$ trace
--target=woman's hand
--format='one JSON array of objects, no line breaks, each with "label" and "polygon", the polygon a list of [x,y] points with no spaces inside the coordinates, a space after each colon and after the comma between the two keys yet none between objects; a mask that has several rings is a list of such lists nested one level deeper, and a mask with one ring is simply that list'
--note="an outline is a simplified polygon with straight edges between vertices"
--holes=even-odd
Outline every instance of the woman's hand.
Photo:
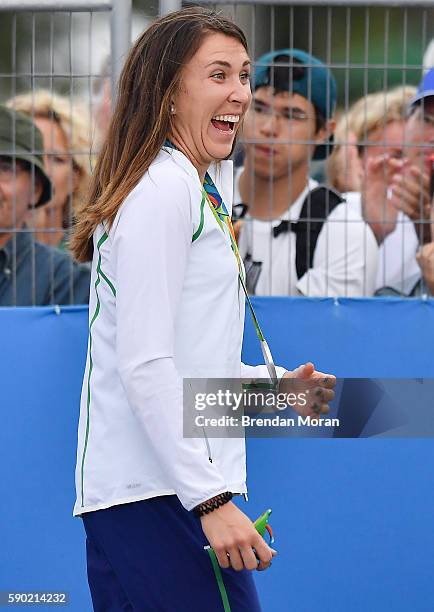
[{"label": "woman's hand", "polygon": [[391,202],[398,212],[400,210],[405,214],[413,221],[418,238],[422,245],[431,242],[431,226],[430,222],[432,214],[432,199],[430,193],[430,169],[423,170],[417,166],[408,164],[401,173],[396,173],[393,177],[391,189],[392,193]]},{"label": "woman's hand", "polygon": [[348,133],[343,135],[346,142],[335,146],[333,154],[333,164],[335,167],[335,186],[341,193],[348,192],[361,192],[363,172],[363,164],[357,146],[357,138],[353,132],[349,131]]},{"label": "woman's hand", "polygon": [[274,549],[270,548],[256,530],[250,519],[231,501],[201,517],[202,529],[217,557],[219,564],[223,569],[231,567],[237,571],[245,569],[252,570],[256,569],[260,571],[267,569],[270,565],[272,559],[277,553]]},{"label": "woman's hand", "polygon": [[382,154],[377,156],[371,157],[366,160],[366,173],[364,182],[361,190],[362,194],[362,207],[364,220],[369,225],[375,236],[378,244],[382,243],[387,236],[395,230],[397,221],[398,209],[397,203],[400,198],[400,193],[394,183],[394,177],[401,175],[408,164],[408,160],[392,158],[389,154]]},{"label": "woman's hand", "polygon": [[[336,384],[336,376],[316,371],[314,365],[309,362],[291,371],[284,373],[279,385],[279,393],[284,393],[291,396],[294,394],[300,397],[296,404],[290,404],[295,411],[302,416],[309,416],[315,418],[322,414],[326,414],[330,411],[328,405],[334,398],[335,394],[333,390]],[[304,393],[305,399],[300,396]]]}]

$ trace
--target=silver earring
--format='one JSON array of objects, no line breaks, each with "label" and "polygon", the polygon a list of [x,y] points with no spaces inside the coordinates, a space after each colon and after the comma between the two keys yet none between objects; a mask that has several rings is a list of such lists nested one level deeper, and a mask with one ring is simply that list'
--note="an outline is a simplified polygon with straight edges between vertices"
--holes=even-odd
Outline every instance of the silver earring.
[{"label": "silver earring", "polygon": [[175,114],[176,112],[174,104],[172,103],[170,107],[170,110],[171,114]]}]

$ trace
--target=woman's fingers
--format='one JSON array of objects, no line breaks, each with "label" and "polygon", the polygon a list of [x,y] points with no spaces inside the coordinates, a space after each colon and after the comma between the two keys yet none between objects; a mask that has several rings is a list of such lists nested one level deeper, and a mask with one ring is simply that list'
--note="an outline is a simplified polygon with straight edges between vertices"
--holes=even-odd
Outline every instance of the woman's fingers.
[{"label": "woman's fingers", "polygon": [[330,410],[329,403],[334,399],[335,395],[333,388],[335,384],[335,380],[330,381],[326,380],[329,387],[317,386],[311,389],[309,393],[310,398],[310,402],[307,407],[307,415],[315,418],[323,414],[328,414]]},{"label": "woman's fingers", "polygon": [[243,560],[241,556],[240,551],[237,546],[233,546],[228,549],[228,551],[229,559],[231,567],[236,571],[240,571],[244,569],[244,565]]},{"label": "woman's fingers", "polygon": [[336,384],[336,376],[331,374],[327,374],[320,372],[315,372],[315,377],[311,380],[319,387],[330,389],[334,388]]},{"label": "woman's fingers", "polygon": [[329,405],[325,403],[319,403],[315,402],[310,408],[309,412],[307,416],[309,416],[315,418],[323,414],[328,414],[330,409],[329,410]]},{"label": "woman's fingers", "polygon": [[430,189],[430,177],[415,166],[411,166],[407,172],[403,174],[396,174],[393,178],[391,189],[393,194],[393,205],[404,212],[414,220],[429,217],[431,204]]},{"label": "woman's fingers", "polygon": [[270,565],[272,559],[278,552],[270,548],[262,537],[258,535],[258,539],[255,545],[256,557],[259,562],[256,568],[260,571],[267,569]]},{"label": "woman's fingers", "polygon": [[224,545],[214,547],[214,551],[216,555],[220,567],[227,569],[231,566],[235,571],[240,571],[244,569],[253,570],[263,570],[268,568],[271,562],[272,557],[278,554],[276,550],[270,548],[262,537],[257,534],[257,537],[252,544],[247,544],[226,546]]},{"label": "woman's fingers", "polygon": [[310,362],[301,365],[291,372],[289,373],[289,377],[298,379],[299,380],[307,380],[311,377],[315,370],[314,365]]},{"label": "woman's fingers", "polygon": [[248,545],[240,547],[240,552],[243,563],[245,568],[249,570],[254,570],[258,568],[258,560],[252,547]]},{"label": "woman's fingers", "polygon": [[313,391],[312,395],[314,396],[315,400],[316,401],[320,402],[325,403],[331,402],[334,398],[335,397],[335,393],[333,389],[330,389],[322,387],[319,387],[314,390]]},{"label": "woman's fingers", "polygon": [[[258,562],[257,571],[263,571],[267,569],[271,566],[272,562],[271,560],[269,563],[270,564],[265,564],[259,563]],[[273,558],[278,554],[276,550],[272,548],[270,548],[272,554],[272,558]]]},{"label": "woman's fingers", "polygon": [[392,205],[403,212],[413,220],[417,220],[429,217],[430,209],[430,204],[426,205],[418,198],[416,199],[409,194],[408,191],[401,187],[393,187],[393,196]]},{"label": "woman's fingers", "polygon": [[230,561],[226,548],[223,546],[218,546],[214,545],[213,549],[216,555],[219,564],[222,568],[226,569],[230,567]]},{"label": "woman's fingers", "polygon": [[271,563],[272,557],[278,553],[270,548],[262,537],[258,535],[258,537],[253,546],[250,544],[244,544],[239,547],[233,546],[228,549],[228,557],[233,570],[240,571],[244,569],[253,570],[257,569],[262,570],[267,569]]}]

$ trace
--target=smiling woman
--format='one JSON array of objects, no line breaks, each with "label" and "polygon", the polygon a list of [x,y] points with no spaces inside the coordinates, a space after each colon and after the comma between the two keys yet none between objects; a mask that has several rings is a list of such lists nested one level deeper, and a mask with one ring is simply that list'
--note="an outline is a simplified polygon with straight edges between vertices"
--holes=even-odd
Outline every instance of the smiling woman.
[{"label": "smiling woman", "polygon": [[[258,533],[250,519],[230,501],[233,495],[246,493],[245,439],[216,439],[183,437],[183,378],[268,378],[268,366],[245,366],[241,361],[244,314],[243,273],[230,221],[232,194],[232,162],[227,161],[251,99],[249,76],[250,63],[245,36],[236,25],[212,11],[192,7],[160,18],[137,40],[126,61],[120,80],[117,107],[94,174],[89,202],[79,212],[72,240],[73,253],[82,262],[93,254],[89,344],[82,391],[77,454],[75,515],[82,515],[87,535],[88,575],[95,611],[158,610],[182,612],[217,611],[258,612],[260,608],[250,571],[267,569],[275,553]],[[297,370],[295,376],[312,377],[312,364]],[[273,365],[274,377],[282,377],[286,371]],[[211,544],[216,557],[203,549]]]},{"label": "smiling woman", "polygon": [[250,80],[250,61],[243,41],[227,34],[210,32],[204,39],[201,45],[189,62],[185,65],[179,90],[173,95],[172,112],[171,140],[193,163],[198,170],[202,180],[211,162],[224,159],[231,154],[236,133],[251,101]]}]

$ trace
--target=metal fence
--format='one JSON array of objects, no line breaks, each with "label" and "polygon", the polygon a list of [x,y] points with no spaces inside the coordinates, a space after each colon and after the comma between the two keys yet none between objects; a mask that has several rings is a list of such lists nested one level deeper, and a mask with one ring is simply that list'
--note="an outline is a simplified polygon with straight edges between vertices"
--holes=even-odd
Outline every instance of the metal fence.
[{"label": "metal fence", "polygon": [[[433,3],[426,1],[344,1],[295,0],[290,4],[279,2],[204,3],[232,17],[246,31],[251,58],[268,73],[270,87],[258,87],[235,153],[235,213],[243,215],[236,227],[252,293],[269,295],[348,296],[370,296],[376,294],[430,295],[434,290],[434,267],[430,229],[432,170],[430,156],[434,151],[429,97],[415,107],[410,104],[422,75],[425,54],[425,69],[434,66],[434,53],[429,43],[434,36]],[[44,129],[42,106],[51,106],[39,98],[43,88],[54,111],[58,93],[64,97],[62,110],[49,113],[51,130],[41,151],[53,173],[64,163],[64,186],[63,216],[59,216],[60,187],[51,203],[30,212],[23,230],[14,211],[13,229],[3,224],[0,235],[9,239],[0,245],[0,305],[21,305],[22,282],[31,287],[24,292],[29,304],[41,303],[38,286],[42,284],[37,242],[63,247],[73,218],[79,170],[88,167],[87,180],[110,113],[111,83],[113,92],[131,37],[131,0],[58,1],[0,0],[3,39],[0,43],[0,101],[30,114]],[[291,55],[267,62],[260,58],[265,52],[297,48],[321,60],[337,82],[336,113],[326,113],[317,125],[318,99],[314,100],[317,83],[311,59],[301,61],[306,90],[295,83],[301,63]],[[59,303],[57,262],[58,252],[49,251],[46,273],[50,282],[43,303]],[[19,247],[25,234],[31,238],[31,273],[21,277]],[[68,257],[68,291],[64,303],[76,302],[74,291],[76,265]],[[329,143],[327,160],[315,160],[314,148],[321,141]],[[316,181],[341,193],[345,202],[336,204],[334,193],[318,190]],[[165,0],[160,3],[161,14],[180,7],[178,0]],[[276,90],[274,79],[286,71],[288,91]],[[57,119],[65,130],[62,153],[55,138]],[[327,108],[333,94],[328,83],[319,97]],[[2,164],[3,175],[15,169]],[[334,131],[334,148],[331,153],[330,133]]]},{"label": "metal fence", "polygon": [[[326,2],[297,0],[290,3],[272,1],[255,4],[243,1],[231,5],[215,2],[208,4],[232,16],[247,33],[251,54],[257,69],[267,63],[271,80],[277,77],[277,66],[286,64],[281,56],[277,64],[261,57],[266,52],[292,48],[301,49],[321,60],[334,76],[337,86],[336,129],[334,133],[334,148],[328,160],[319,162],[308,156],[307,168],[299,169],[301,147],[315,144],[314,133],[308,134],[293,109],[301,104],[293,70],[299,65],[296,58],[286,57],[290,93],[272,94],[263,87],[254,92],[254,100],[241,141],[241,152],[235,161],[241,165],[234,180],[243,189],[235,191],[235,200],[249,205],[241,210],[245,215],[238,228],[240,247],[245,259],[251,292],[269,295],[295,295],[299,293],[312,296],[431,295],[434,290],[434,243],[430,232],[434,143],[432,98],[426,97],[417,104],[411,104],[425,70],[434,67],[434,49],[430,43],[434,35],[432,1],[378,0],[373,2],[332,0]],[[308,213],[306,221],[299,219],[302,198],[310,198],[306,191],[309,176],[341,192],[347,203],[331,212],[328,199],[320,217]],[[309,80],[306,97],[313,106],[316,81],[310,59],[304,65]],[[283,233],[275,229],[282,221],[299,223]],[[312,243],[306,248],[301,237],[300,220],[305,224],[305,240]],[[322,209],[309,202],[309,211]],[[332,92],[326,88],[322,95],[329,98]],[[318,110],[301,103],[315,115]],[[282,159],[288,167],[282,171]]]},{"label": "metal fence", "polygon": [[[17,125],[8,124],[8,115],[2,115],[2,144],[0,168],[0,306],[84,303],[88,300],[89,266],[78,266],[68,254],[67,241],[75,208],[85,196],[94,161],[101,141],[104,124],[109,120],[111,101],[125,56],[131,44],[131,0],[0,0],[1,35],[0,48],[0,102],[29,116],[44,136],[41,144],[35,129],[29,133],[25,154],[29,156],[41,156],[52,185],[52,198],[42,206],[25,211],[20,174],[24,159],[15,161],[15,153],[22,146]],[[37,203],[40,178],[31,165],[31,203]]]}]

